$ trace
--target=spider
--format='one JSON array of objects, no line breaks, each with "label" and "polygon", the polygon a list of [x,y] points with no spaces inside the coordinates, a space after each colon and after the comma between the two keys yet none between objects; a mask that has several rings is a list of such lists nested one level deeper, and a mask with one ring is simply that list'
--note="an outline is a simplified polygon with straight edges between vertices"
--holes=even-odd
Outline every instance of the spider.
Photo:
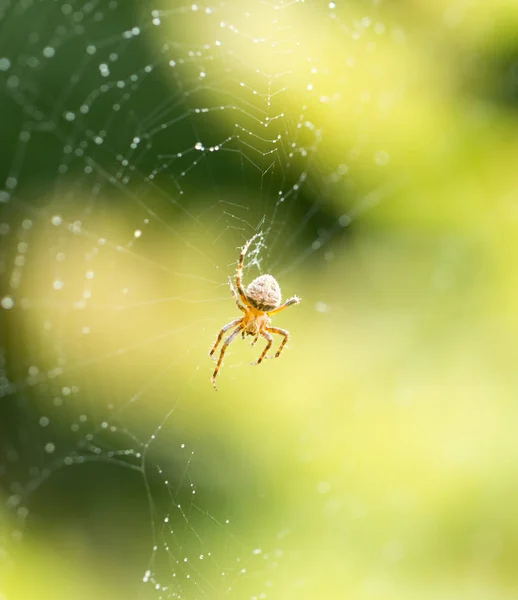
[{"label": "spider", "polygon": [[230,322],[221,329],[209,354],[211,358],[226,332],[232,328],[236,328],[226,339],[223,343],[211,381],[217,391],[215,380],[221,366],[226,349],[241,332],[243,339],[248,335],[255,336],[250,345],[255,345],[261,335],[267,340],[267,344],[256,363],[260,365],[274,341],[270,333],[282,335],[283,339],[274,357],[279,357],[289,338],[289,332],[283,329],[270,326],[271,321],[269,317],[282,311],[286,308],[300,302],[300,297],[294,296],[281,305],[282,298],[279,284],[273,276],[268,274],[259,276],[250,283],[245,291],[242,281],[244,259],[250,246],[255,239],[262,234],[258,233],[248,240],[242,248],[239,258],[236,275],[237,294],[233,286],[231,277],[228,278],[230,289],[239,309],[245,313],[243,317]]}]

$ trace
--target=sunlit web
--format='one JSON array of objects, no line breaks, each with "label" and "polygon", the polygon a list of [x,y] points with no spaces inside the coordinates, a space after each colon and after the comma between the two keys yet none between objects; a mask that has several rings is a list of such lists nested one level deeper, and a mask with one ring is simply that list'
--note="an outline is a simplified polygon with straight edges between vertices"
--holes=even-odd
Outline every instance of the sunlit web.
[{"label": "sunlit web", "polygon": [[[134,473],[147,498],[146,521],[151,545],[139,579],[161,598],[192,598],[218,594],[239,597],[241,581],[256,589],[256,598],[264,598],[282,566],[284,527],[274,527],[262,537],[268,548],[243,535],[234,523],[235,503],[223,496],[211,478],[227,465],[213,463],[196,425],[201,410],[196,399],[209,380],[205,344],[219,324],[210,313],[215,303],[228,302],[227,275],[234,267],[238,247],[258,230],[264,233],[250,252],[248,269],[286,276],[319,251],[323,260],[333,260],[326,244],[380,198],[379,192],[358,198],[353,194],[355,165],[366,159],[381,167],[389,160],[383,150],[365,159],[359,134],[347,141],[348,154],[334,157],[324,151],[328,123],[317,118],[342,99],[334,65],[325,63],[326,54],[315,52],[321,39],[338,36],[345,41],[344,69],[353,69],[358,56],[376,51],[375,40],[391,32],[377,13],[376,2],[360,3],[362,18],[341,12],[335,3],[288,2],[136,3],[111,1],[61,2],[31,0],[0,2],[1,156],[2,313],[6,334],[1,356],[2,450],[0,467],[8,525],[0,556],[13,567],[16,546],[23,543],[33,499],[48,480],[79,464],[108,465]],[[331,201],[339,185],[346,197],[338,211]],[[359,112],[367,100],[360,95],[348,109]],[[218,254],[228,245],[237,251],[231,256]],[[252,466],[228,456],[245,472]]]}]

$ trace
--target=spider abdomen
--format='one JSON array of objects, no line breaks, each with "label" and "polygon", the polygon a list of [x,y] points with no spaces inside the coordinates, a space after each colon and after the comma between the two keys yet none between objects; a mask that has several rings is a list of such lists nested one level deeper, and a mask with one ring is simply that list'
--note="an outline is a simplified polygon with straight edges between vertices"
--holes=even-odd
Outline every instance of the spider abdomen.
[{"label": "spider abdomen", "polygon": [[280,306],[282,298],[280,286],[274,277],[268,274],[265,274],[258,277],[249,284],[246,291],[247,298],[252,306],[257,309],[266,312],[271,311]]}]

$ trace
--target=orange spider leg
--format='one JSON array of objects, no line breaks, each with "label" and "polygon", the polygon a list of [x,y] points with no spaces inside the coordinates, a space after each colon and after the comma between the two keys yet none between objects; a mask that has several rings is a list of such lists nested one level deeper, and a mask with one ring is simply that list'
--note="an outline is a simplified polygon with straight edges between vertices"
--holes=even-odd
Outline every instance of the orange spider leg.
[{"label": "orange spider leg", "polygon": [[300,302],[300,298],[296,296],[294,296],[277,308],[273,310],[268,312],[268,315],[271,316],[276,314],[282,311],[292,305],[297,304]]},{"label": "orange spider leg", "polygon": [[279,357],[281,353],[289,338],[289,333],[285,330],[280,328],[274,327],[267,327],[267,331],[284,336],[284,338],[280,345],[278,350],[275,355],[275,357]]},{"label": "orange spider leg", "polygon": [[[219,344],[225,332],[227,331],[233,327],[241,323],[242,319],[241,318],[233,321],[224,326],[220,331],[216,340],[212,348],[209,353],[209,356],[213,357],[212,356],[214,352]],[[241,329],[240,327],[239,332]]]},{"label": "orange spider leg", "polygon": [[231,277],[229,275],[228,279],[229,285],[233,296],[236,302],[237,307],[238,307],[241,311],[246,312],[246,308],[239,302],[239,298],[233,286]]},{"label": "orange spider leg", "polygon": [[244,259],[247,252],[251,244],[255,239],[262,234],[258,233],[248,240],[242,248],[239,259],[238,264],[236,275],[236,284],[238,289],[239,295],[241,299],[246,306],[251,306],[247,299],[242,283],[242,275]]},{"label": "orange spider leg", "polygon": [[256,365],[260,364],[266,355],[268,351],[271,347],[274,341],[271,335],[265,331],[260,331],[260,335],[265,338],[268,342],[257,362],[252,364]]},{"label": "orange spider leg", "polygon": [[221,365],[225,352],[227,348],[238,335],[243,327],[241,324],[235,331],[231,333],[225,341],[221,349],[218,361],[211,380],[216,391],[217,389],[215,380]]}]

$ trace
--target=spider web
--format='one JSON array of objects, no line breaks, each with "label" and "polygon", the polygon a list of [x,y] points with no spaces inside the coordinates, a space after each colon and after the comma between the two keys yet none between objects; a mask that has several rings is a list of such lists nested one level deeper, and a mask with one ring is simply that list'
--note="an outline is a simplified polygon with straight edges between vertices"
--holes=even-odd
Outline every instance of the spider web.
[{"label": "spider web", "polygon": [[[3,534],[0,538],[0,556],[11,579],[3,593],[14,598],[28,553],[36,553],[42,538],[56,556],[56,574],[45,566],[34,582],[61,598],[62,568],[73,568],[85,582],[94,571],[105,584],[106,597],[211,598],[271,598],[279,571],[287,570],[285,541],[294,527],[290,516],[277,509],[269,473],[277,460],[260,460],[263,442],[243,450],[238,434],[250,427],[234,414],[235,404],[227,402],[223,386],[238,381],[245,403],[247,388],[260,389],[265,376],[229,352],[220,375],[222,389],[214,398],[207,352],[219,328],[231,318],[235,308],[225,279],[234,271],[239,247],[255,233],[262,232],[247,256],[246,275],[273,272],[287,292],[305,294],[297,274],[309,260],[321,265],[334,259],[333,242],[363,213],[387,195],[377,175],[391,157],[374,143],[376,124],[353,126],[378,91],[371,89],[352,94],[349,74],[376,55],[378,39],[399,44],[401,31],[384,20],[375,1],[344,8],[333,3],[244,1],[204,3],[88,1],[0,1],[1,155],[2,316],[4,333],[1,370]],[[337,150],[325,140],[335,124],[328,115],[342,115],[350,125]],[[338,39],[342,45],[343,76],[329,61]],[[368,186],[361,183],[366,167],[371,175]],[[306,310],[325,311],[324,302]]]}]

